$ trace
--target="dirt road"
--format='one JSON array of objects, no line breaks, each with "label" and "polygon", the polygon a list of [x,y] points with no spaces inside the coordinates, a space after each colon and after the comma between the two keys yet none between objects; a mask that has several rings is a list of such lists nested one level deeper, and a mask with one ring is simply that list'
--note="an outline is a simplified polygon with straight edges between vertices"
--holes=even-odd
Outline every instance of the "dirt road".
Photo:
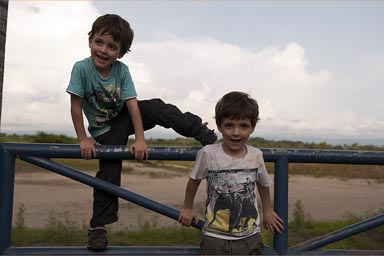
[{"label": "dirt road", "polygon": [[[68,219],[80,226],[87,226],[91,215],[92,201],[92,188],[49,171],[41,172],[26,172],[16,173],[14,202],[13,221],[17,219],[17,213],[23,204],[25,211],[23,215],[25,219],[25,225],[31,227],[46,227],[52,217]],[[384,210],[384,185],[371,180],[362,180],[358,179],[342,180],[335,178],[318,178],[303,176],[289,176],[289,215],[291,219],[294,206],[297,200],[301,200],[305,212],[308,218],[316,220],[327,220],[340,219],[349,214],[363,216],[371,211],[376,212]],[[184,198],[184,193],[188,175],[165,170],[149,168],[136,163],[131,165],[135,170],[122,176],[122,187],[129,190],[177,209],[181,208]],[[179,227],[179,222],[120,199],[119,221],[111,226],[112,230],[133,229],[146,225],[154,227]],[[196,208],[203,209],[205,183],[201,183],[195,203]],[[273,198],[273,187],[271,191]]]}]

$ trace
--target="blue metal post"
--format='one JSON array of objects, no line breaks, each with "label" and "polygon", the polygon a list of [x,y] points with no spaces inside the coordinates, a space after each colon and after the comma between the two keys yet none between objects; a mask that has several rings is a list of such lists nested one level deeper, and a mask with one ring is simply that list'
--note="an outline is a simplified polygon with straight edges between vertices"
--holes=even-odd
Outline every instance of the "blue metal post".
[{"label": "blue metal post", "polygon": [[280,254],[286,254],[288,246],[288,161],[286,157],[281,157],[275,162],[274,183],[274,209],[277,214],[283,219],[284,223],[284,230],[281,234],[275,233],[273,240],[273,246],[276,251]]},{"label": "blue metal post", "polygon": [[0,144],[0,237],[0,255],[2,255],[5,250],[10,247],[11,243],[12,218],[13,206],[14,189],[15,165],[15,158],[3,149],[3,148]]}]

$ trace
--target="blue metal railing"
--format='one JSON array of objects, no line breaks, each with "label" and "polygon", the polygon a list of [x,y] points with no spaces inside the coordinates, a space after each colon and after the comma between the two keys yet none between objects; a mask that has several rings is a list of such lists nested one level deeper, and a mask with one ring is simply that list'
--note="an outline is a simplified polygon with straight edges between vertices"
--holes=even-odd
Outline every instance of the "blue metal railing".
[{"label": "blue metal railing", "polygon": [[[174,219],[178,219],[179,212],[175,209],[111,184],[69,167],[50,160],[50,158],[82,158],[78,145],[52,144],[0,143],[0,254],[47,254],[92,254],[93,252],[81,247],[47,248],[23,248],[11,247],[12,213],[15,170],[15,158],[19,159],[44,168],[129,201]],[[284,221],[285,229],[282,234],[275,234],[273,240],[273,247],[266,247],[265,254],[301,254],[311,252],[327,245],[384,224],[384,213],[374,217],[292,247],[288,248],[288,173],[289,163],[321,163],[344,164],[384,165],[384,151],[349,151],[327,150],[283,149],[262,149],[265,162],[275,162],[274,189],[274,207],[276,212]],[[102,254],[138,254],[145,255],[152,254],[195,255],[200,253],[198,247],[112,247],[107,248]],[[177,160],[194,161],[199,147],[151,147],[149,151],[149,160]],[[97,158],[122,159],[134,159],[127,147],[119,146],[105,146],[97,145]],[[317,254],[384,254],[383,251],[317,250]],[[200,229],[205,224],[202,220],[192,226]]]}]

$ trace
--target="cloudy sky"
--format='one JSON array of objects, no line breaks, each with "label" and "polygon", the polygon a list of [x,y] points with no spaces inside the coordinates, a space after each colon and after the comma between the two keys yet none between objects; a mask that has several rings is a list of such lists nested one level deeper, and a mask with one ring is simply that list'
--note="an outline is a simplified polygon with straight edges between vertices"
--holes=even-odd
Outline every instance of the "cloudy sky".
[{"label": "cloudy sky", "polygon": [[[159,97],[166,101],[177,105],[182,110],[198,114],[214,128],[214,107],[218,99],[227,92],[235,90],[247,92],[259,102],[261,120],[253,135],[271,139],[301,140],[310,142],[349,143],[384,145],[384,1],[41,1],[22,1],[10,0],[9,4],[1,129],[5,133],[33,134],[39,131],[75,136],[69,110],[69,95],[65,92],[74,62],[89,56],[87,35],[95,18],[106,13],[116,13],[129,21],[135,32],[135,38],[130,53],[120,59],[129,66],[140,99]],[[178,136],[174,131],[160,128],[145,132],[147,138],[173,138]]]}]

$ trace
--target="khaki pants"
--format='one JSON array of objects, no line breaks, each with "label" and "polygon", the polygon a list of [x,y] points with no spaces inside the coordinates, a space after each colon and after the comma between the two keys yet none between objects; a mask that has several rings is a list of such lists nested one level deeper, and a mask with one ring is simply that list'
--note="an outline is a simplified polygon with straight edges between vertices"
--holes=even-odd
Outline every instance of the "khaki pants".
[{"label": "khaki pants", "polygon": [[262,240],[261,233],[256,233],[256,234],[246,238],[237,240],[226,240],[209,236],[204,235],[202,241],[200,245],[202,255],[259,255],[263,253],[264,246]]}]

